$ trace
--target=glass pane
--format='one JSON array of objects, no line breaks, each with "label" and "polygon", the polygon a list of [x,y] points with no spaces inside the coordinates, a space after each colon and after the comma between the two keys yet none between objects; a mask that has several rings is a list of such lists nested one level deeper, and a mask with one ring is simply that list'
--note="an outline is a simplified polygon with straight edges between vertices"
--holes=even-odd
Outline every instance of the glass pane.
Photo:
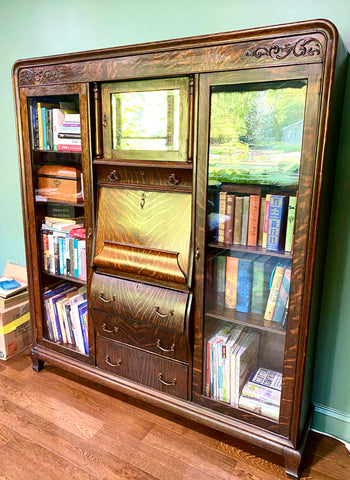
[{"label": "glass pane", "polygon": [[176,89],[174,90],[149,91],[118,93],[112,94],[113,130],[113,149],[132,150],[179,151],[179,126],[180,104],[180,90]]},{"label": "glass pane", "polygon": [[296,202],[299,177],[306,89],[306,81],[256,84],[214,86],[211,90],[209,163],[208,179],[207,261],[205,317],[206,361],[204,384],[204,394],[214,400],[278,421],[279,417],[285,339],[289,300]]}]

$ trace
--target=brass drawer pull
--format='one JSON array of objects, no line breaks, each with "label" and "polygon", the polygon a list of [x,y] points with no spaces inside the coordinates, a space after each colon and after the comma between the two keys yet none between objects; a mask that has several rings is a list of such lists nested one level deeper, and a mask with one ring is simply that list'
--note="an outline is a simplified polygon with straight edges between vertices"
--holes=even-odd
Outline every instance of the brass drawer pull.
[{"label": "brass drawer pull", "polygon": [[104,293],[105,292],[101,291],[99,297],[99,299],[106,303],[109,303],[115,301],[115,295],[113,295],[111,299],[108,299],[104,297]]},{"label": "brass drawer pull", "polygon": [[162,351],[167,353],[170,352],[174,352],[175,350],[175,343],[172,344],[169,349],[163,348],[160,344],[160,339],[157,339],[156,345],[158,349],[159,348]]},{"label": "brass drawer pull", "polygon": [[108,354],[107,356],[106,354],[105,361],[109,366],[114,367],[119,367],[121,364],[122,360],[120,359],[118,359],[116,364],[114,364],[110,362],[110,358]]},{"label": "brass drawer pull", "polygon": [[120,177],[116,170],[114,170],[109,174],[107,175],[107,179],[111,182],[115,182],[120,180]]},{"label": "brass drawer pull", "polygon": [[174,310],[169,310],[169,313],[168,314],[164,314],[159,311],[159,305],[158,307],[156,304],[155,309],[156,314],[162,318],[165,318],[169,316],[174,316]]},{"label": "brass drawer pull", "polygon": [[107,333],[117,333],[119,331],[119,327],[115,326],[114,326],[112,330],[110,330],[106,328],[106,324],[104,323],[101,328],[102,328],[103,331]]},{"label": "brass drawer pull", "polygon": [[162,373],[159,373],[158,375],[158,379],[163,385],[170,386],[175,386],[176,384],[176,378],[173,379],[169,382],[164,381],[162,377],[163,376]]},{"label": "brass drawer pull", "polygon": [[180,182],[180,181],[173,172],[169,177],[166,183],[170,186],[174,186],[173,187],[177,186]]}]

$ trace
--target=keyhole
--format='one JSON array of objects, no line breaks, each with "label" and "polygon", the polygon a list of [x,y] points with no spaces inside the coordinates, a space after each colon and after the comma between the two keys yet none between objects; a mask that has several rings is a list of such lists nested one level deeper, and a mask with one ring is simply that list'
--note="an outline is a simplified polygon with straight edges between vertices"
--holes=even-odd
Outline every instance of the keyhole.
[{"label": "keyhole", "polygon": [[146,199],[145,194],[142,194],[141,200],[140,203],[141,209],[143,209],[145,205],[145,201]]}]

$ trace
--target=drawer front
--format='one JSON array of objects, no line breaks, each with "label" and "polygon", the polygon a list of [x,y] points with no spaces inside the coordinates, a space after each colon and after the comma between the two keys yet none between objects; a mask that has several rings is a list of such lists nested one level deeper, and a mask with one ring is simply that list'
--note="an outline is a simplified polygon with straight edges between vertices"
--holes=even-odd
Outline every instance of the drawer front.
[{"label": "drawer front", "polygon": [[141,384],[175,396],[180,398],[187,399],[188,395],[188,369],[187,365],[151,354],[139,349],[127,346],[98,337],[96,342],[97,362],[97,367]]},{"label": "drawer front", "polygon": [[192,170],[178,170],[163,168],[159,168],[111,166],[96,166],[97,177],[99,185],[113,186],[120,185],[126,185],[130,184],[135,185],[148,185],[166,188],[171,190],[180,189],[191,189],[192,185]]},{"label": "drawer front", "polygon": [[173,332],[167,329],[131,320],[124,319],[108,313],[92,310],[93,321],[97,335],[111,340],[115,340],[128,345],[135,346],[162,356],[188,363],[189,359],[189,350],[186,335]]},{"label": "drawer front", "polygon": [[144,323],[149,323],[177,331],[182,333],[185,328],[185,320],[189,294],[182,292],[178,292],[164,288],[151,286],[136,282],[116,278],[94,273],[91,286],[91,306],[96,309],[115,314],[129,320],[137,320]]}]

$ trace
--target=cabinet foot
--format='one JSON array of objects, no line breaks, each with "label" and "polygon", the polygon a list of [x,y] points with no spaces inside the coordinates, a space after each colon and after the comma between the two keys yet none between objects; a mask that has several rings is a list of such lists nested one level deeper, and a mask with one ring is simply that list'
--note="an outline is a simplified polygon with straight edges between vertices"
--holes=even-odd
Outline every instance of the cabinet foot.
[{"label": "cabinet foot", "polygon": [[32,369],[37,372],[40,372],[44,367],[44,361],[38,358],[38,354],[32,351],[31,353],[32,365]]},{"label": "cabinet foot", "polygon": [[285,461],[285,470],[288,477],[289,478],[294,479],[298,479],[299,477],[298,472],[302,456],[300,451],[298,450],[289,449],[285,449],[284,455]]}]

